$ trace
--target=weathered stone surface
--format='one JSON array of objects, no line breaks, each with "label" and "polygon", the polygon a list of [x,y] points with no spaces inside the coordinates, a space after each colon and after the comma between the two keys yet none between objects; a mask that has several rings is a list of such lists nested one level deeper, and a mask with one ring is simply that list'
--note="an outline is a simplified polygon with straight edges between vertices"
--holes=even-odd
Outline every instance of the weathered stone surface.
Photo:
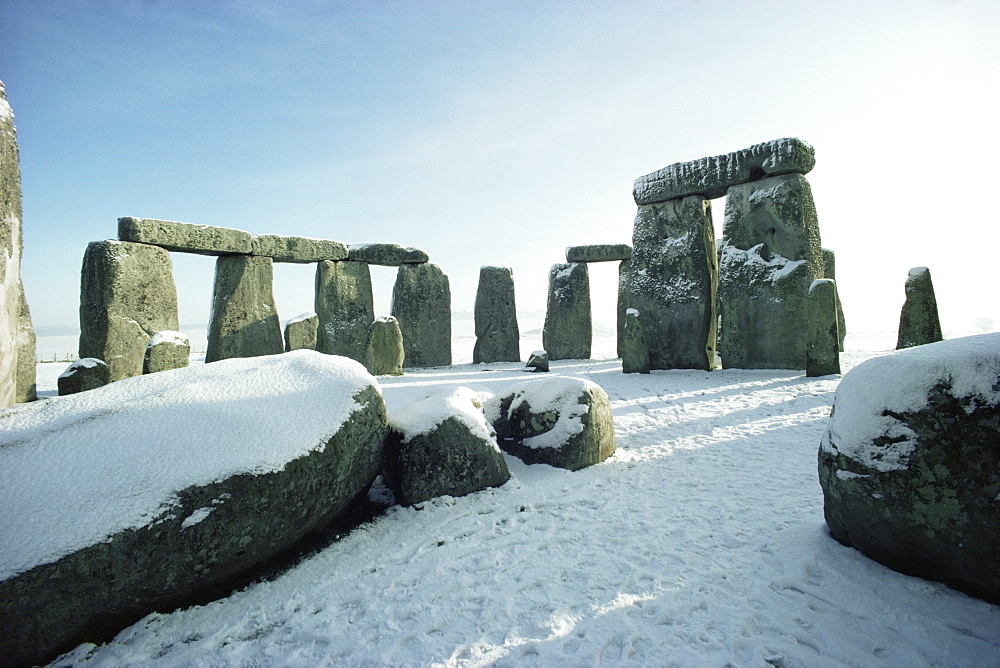
[{"label": "weathered stone surface", "polygon": [[823,263],[817,218],[809,184],[801,175],[791,174],[733,187],[728,191],[718,290],[722,321],[719,349],[724,367],[730,368],[763,368],[806,369],[808,290],[813,280],[823,277]]},{"label": "weathered stone surface", "polygon": [[60,396],[68,395],[95,389],[106,385],[112,381],[108,365],[102,360],[95,358],[82,358],[72,363],[57,379],[57,389]]},{"label": "weathered stone surface", "polygon": [[158,331],[178,330],[177,300],[169,252],[159,247],[137,243],[114,241],[101,241],[89,243],[84,257],[81,278],[79,357],[101,359],[109,366],[112,381],[142,374],[144,355],[149,338]]},{"label": "weathered stone surface", "polygon": [[994,603],[1000,603],[1000,505],[997,501],[1000,477],[1000,334],[989,334],[917,346],[866,361],[845,374],[837,390],[829,426],[819,449],[818,472],[824,495],[824,514],[833,537],[897,571],[944,582],[952,587]]},{"label": "weathered stone surface", "polygon": [[17,334],[17,366],[16,389],[16,402],[21,403],[34,401],[37,397],[36,386],[36,338],[31,319],[29,308],[24,295],[23,285],[19,285],[18,327]]},{"label": "weathered stone surface", "polygon": [[901,310],[896,349],[901,349],[941,341],[943,338],[934,290],[929,269],[925,267],[916,267],[910,270],[905,285],[906,299]]},{"label": "weathered stone surface", "polygon": [[255,255],[271,257],[274,262],[301,263],[312,263],[326,260],[335,261],[348,259],[348,249],[344,243],[337,241],[271,234],[252,236],[251,253]]},{"label": "weathered stone surface", "polygon": [[560,376],[516,384],[510,392],[493,397],[486,403],[485,412],[495,429],[500,448],[529,464],[542,463],[570,470],[576,470],[604,461],[615,452],[615,440],[610,401],[605,391],[593,382],[579,378]]},{"label": "weathered stone surface", "polygon": [[806,363],[806,376],[813,377],[841,373],[839,359],[839,341],[836,303],[836,282],[831,279],[817,279],[811,284],[808,295],[808,331]]},{"label": "weathered stone surface", "polygon": [[319,319],[317,334],[317,350],[327,354],[341,355],[364,363],[370,326],[374,319],[374,308],[370,270],[366,263],[350,261],[324,261],[317,264],[315,299],[315,309]]},{"label": "weathered stone surface", "polygon": [[372,375],[402,375],[405,358],[402,333],[395,317],[387,316],[376,318],[370,326],[367,345],[365,366]]},{"label": "weathered stone surface", "polygon": [[536,350],[530,354],[525,369],[526,371],[539,372],[549,372],[549,360],[547,351],[543,350]]},{"label": "weathered stone surface", "polygon": [[[167,609],[219,587],[339,517],[366,493],[379,471],[386,428],[385,406],[373,379],[358,364],[307,350],[277,356],[230,360],[129,379],[79,396],[24,405],[0,423],[0,466],[4,470],[2,542],[5,548],[0,558],[0,640],[6,664],[44,663],[95,634],[107,637],[153,611]],[[225,396],[224,411],[215,399]]]},{"label": "weathered stone surface", "polygon": [[241,230],[171,221],[123,217],[118,219],[118,236],[120,241],[125,241],[155,245],[167,250],[207,255],[249,254],[252,249],[252,234]]},{"label": "weathered stone surface", "polygon": [[148,342],[144,358],[143,374],[147,374],[170,370],[189,366],[190,358],[190,339],[185,335],[176,331],[161,331],[153,335]]},{"label": "weathered stone surface", "polygon": [[623,373],[637,373],[646,374],[650,373],[649,348],[639,313],[636,309],[627,309],[621,342],[621,354]]},{"label": "weathered stone surface", "polygon": [[212,315],[209,325],[206,362],[213,362],[224,359],[277,354],[283,352],[282,332],[273,296],[273,266],[271,258],[246,255],[224,255],[217,258],[216,265]]},{"label": "weathered stone surface", "polygon": [[473,351],[473,363],[520,361],[520,334],[516,315],[515,292],[512,271],[509,267],[481,266],[474,311],[476,341]]},{"label": "weathered stone surface", "polygon": [[371,243],[367,244],[349,244],[349,260],[384,266],[399,266],[405,264],[419,264],[428,262],[429,258],[426,252],[418,248],[386,243]]},{"label": "weathered stone surface", "polygon": [[[844,352],[844,343],[846,336],[846,322],[838,287],[836,297],[836,301],[839,344],[839,352]],[[822,250],[824,265],[824,278],[836,280],[836,272],[835,255],[834,251],[824,248]]]},{"label": "weathered stone surface", "polygon": [[640,205],[666,201],[691,195],[700,195],[709,199],[724,196],[729,187],[762,179],[766,176],[780,175],[793,173],[802,174],[808,173],[815,166],[815,153],[813,147],[804,141],[794,138],[783,138],[759,144],[728,154],[703,158],[694,161],[675,163],[650,174],[638,178],[635,182],[633,192],[636,204]]},{"label": "weathered stone surface", "polygon": [[624,338],[624,332],[626,312],[630,308],[629,304],[631,300],[631,260],[623,260],[619,265],[616,319],[616,355],[622,358],[622,342]]},{"label": "weathered stone surface", "polygon": [[420,368],[450,365],[452,360],[451,341],[451,296],[449,279],[437,264],[403,264],[399,266],[393,290],[391,313],[397,320],[402,333],[405,357],[405,365],[409,368]]},{"label": "weathered stone surface", "polygon": [[622,261],[630,259],[633,248],[626,244],[602,244],[598,245],[572,246],[566,248],[566,259],[567,263],[584,262]]},{"label": "weathered stone surface", "polygon": [[16,403],[18,314],[22,236],[22,214],[19,157],[13,113],[7,101],[4,85],[0,81],[0,409],[12,406]]},{"label": "weathered stone surface", "polygon": [[715,365],[717,326],[716,295],[718,279],[717,257],[710,201],[696,195],[661,203],[639,206],[634,226],[628,305],[641,313],[649,351],[649,364],[651,369],[712,369]]},{"label": "weathered stone surface", "polygon": [[490,427],[482,413],[482,405],[473,390],[460,387],[446,395],[436,394],[407,406],[390,415],[390,431],[386,441],[383,471],[385,481],[394,492],[399,503],[411,505],[444,495],[458,497],[488,488],[502,486],[510,477],[509,470]]},{"label": "weathered stone surface", "polygon": [[543,330],[543,347],[548,353],[550,360],[571,359],[589,359],[591,354],[592,338],[592,322],[589,277],[589,272],[586,263],[554,264],[549,273],[547,307]]},{"label": "weathered stone surface", "polygon": [[317,313],[305,313],[286,322],[284,332],[285,352],[302,349],[316,350],[319,320]]}]

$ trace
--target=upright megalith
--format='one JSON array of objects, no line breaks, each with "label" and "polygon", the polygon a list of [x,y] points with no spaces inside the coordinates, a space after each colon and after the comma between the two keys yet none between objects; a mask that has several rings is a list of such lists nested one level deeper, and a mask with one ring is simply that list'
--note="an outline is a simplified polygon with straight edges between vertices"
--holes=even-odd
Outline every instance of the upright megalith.
[{"label": "upright megalith", "polygon": [[400,264],[392,296],[391,312],[398,322],[402,333],[406,367],[419,368],[450,365],[452,360],[451,345],[451,296],[449,280],[438,265],[429,263],[417,264]]},{"label": "upright megalith", "polygon": [[622,357],[623,353],[622,343],[624,336],[625,321],[627,311],[630,307],[631,283],[631,259],[621,260],[619,265],[618,276],[618,280],[616,324],[616,353],[618,357]]},{"label": "upright megalith", "polygon": [[896,349],[901,349],[941,341],[943,338],[934,290],[929,269],[925,267],[915,267],[909,271],[905,286],[906,299],[901,310]]},{"label": "upright megalith", "polygon": [[[839,337],[839,352],[844,352],[844,343],[846,336],[846,322],[838,287],[836,297],[837,318]],[[834,251],[826,248],[822,249],[824,270],[824,278],[836,280],[836,261]]]},{"label": "upright megalith", "polygon": [[473,351],[473,363],[520,361],[520,337],[516,313],[514,284],[511,268],[495,266],[481,266],[474,311],[476,340]]},{"label": "upright megalith", "polygon": [[144,357],[143,374],[147,374],[187,367],[190,359],[190,339],[185,335],[176,331],[161,331],[153,335],[149,340]]},{"label": "upright megalith", "polygon": [[22,285],[19,289],[18,324],[17,335],[17,366],[16,389],[16,402],[21,403],[34,401],[37,397],[36,386],[36,336],[32,324],[30,313]]},{"label": "upright megalith", "polygon": [[177,299],[169,253],[164,249],[147,244],[116,241],[99,241],[88,244],[83,261],[81,280],[79,357],[101,359],[108,365],[112,381],[142,374],[145,351],[149,338],[158,331],[178,329]]},{"label": "upright megalith", "polygon": [[283,353],[282,331],[273,296],[273,266],[271,258],[247,255],[223,255],[218,257],[216,264],[212,314],[209,326],[206,362],[214,362],[222,359],[252,357]]},{"label": "upright megalith", "polygon": [[374,319],[374,307],[371,278],[368,263],[353,261],[321,261],[317,266],[315,289],[315,309],[318,316],[317,350],[324,353],[345,356],[364,364],[369,328]]},{"label": "upright megalith", "polygon": [[403,365],[405,359],[402,334],[396,318],[391,316],[375,318],[370,327],[366,350],[365,365],[369,373],[374,376],[385,375],[392,375],[397,376],[403,374]]},{"label": "upright megalith", "polygon": [[649,364],[651,369],[713,369],[715,360],[717,319],[716,300],[718,273],[715,239],[710,202],[699,195],[639,206],[634,224],[628,305],[642,313],[649,353]]},{"label": "upright megalith", "polygon": [[284,330],[285,351],[289,352],[294,350],[305,349],[316,350],[319,318],[316,313],[308,312],[291,319],[286,322]]},{"label": "upright megalith", "polygon": [[808,290],[813,281],[824,276],[818,221],[810,186],[801,174],[787,174],[731,187],[728,191],[719,277],[719,299],[723,319],[719,348],[724,367],[806,369]]},{"label": "upright megalith", "polygon": [[547,307],[543,330],[543,347],[548,353],[550,360],[571,359],[589,359],[591,354],[592,338],[592,320],[589,279],[589,272],[586,263],[554,264],[549,273]]},{"label": "upright megalith", "polygon": [[7,101],[4,86],[0,81],[0,409],[13,406],[16,400],[18,316],[19,302],[20,264],[22,241],[21,233],[22,217],[19,157],[12,111]]},{"label": "upright megalith", "polygon": [[651,369],[649,347],[638,310],[631,308],[626,311],[623,330],[623,335],[619,341],[620,352],[623,373],[634,373],[649,374]]},{"label": "upright megalith", "polygon": [[821,376],[840,373],[839,354],[839,334],[837,316],[836,283],[831,279],[817,279],[811,284],[808,295],[808,330],[806,375],[810,377]]}]

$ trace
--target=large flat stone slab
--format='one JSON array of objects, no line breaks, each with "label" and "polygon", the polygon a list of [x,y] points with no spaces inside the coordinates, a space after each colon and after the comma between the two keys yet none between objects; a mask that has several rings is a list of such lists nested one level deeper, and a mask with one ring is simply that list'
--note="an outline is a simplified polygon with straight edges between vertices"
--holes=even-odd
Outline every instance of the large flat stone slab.
[{"label": "large flat stone slab", "polygon": [[123,217],[118,220],[118,240],[158,246],[170,251],[175,251],[206,255],[249,254],[252,250],[252,234],[241,230],[171,221]]},{"label": "large flat stone slab", "polygon": [[399,266],[405,264],[420,264],[429,262],[429,257],[427,253],[419,248],[387,243],[366,243],[364,244],[352,244],[348,246],[349,260],[384,266]]},{"label": "large flat stone slab", "polygon": [[254,255],[271,257],[274,262],[299,263],[305,264],[318,262],[324,260],[334,261],[348,259],[348,249],[344,243],[337,241],[271,234],[253,236],[250,252]]},{"label": "large flat stone slab", "polygon": [[716,198],[725,195],[729,187],[758,180],[765,177],[793,173],[806,174],[815,166],[815,153],[813,147],[804,141],[794,138],[783,138],[759,144],[727,154],[703,158],[693,161],[676,163],[636,179],[633,191],[635,202],[639,205],[661,202],[690,195],[700,195],[706,198]]},{"label": "large flat stone slab", "polygon": [[566,259],[567,263],[582,262],[592,262],[623,261],[631,258],[633,249],[627,244],[600,244],[596,245],[570,246],[566,248]]}]

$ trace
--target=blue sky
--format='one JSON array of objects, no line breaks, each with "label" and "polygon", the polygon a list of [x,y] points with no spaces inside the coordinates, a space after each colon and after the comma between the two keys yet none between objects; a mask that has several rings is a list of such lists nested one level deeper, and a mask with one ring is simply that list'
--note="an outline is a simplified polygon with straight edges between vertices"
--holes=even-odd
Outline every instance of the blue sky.
[{"label": "blue sky", "polygon": [[[471,311],[481,264],[512,265],[520,309],[544,309],[547,271],[568,245],[631,242],[633,179],[673,162],[719,154],[783,136],[797,136],[815,145],[818,165],[811,175],[824,245],[838,252],[838,283],[854,331],[895,329],[909,267],[931,267],[945,330],[975,329],[975,318],[990,317],[1000,326],[1000,302],[993,296],[1000,232],[991,202],[1000,137],[997,125],[1000,3],[990,2],[337,2],[106,2],[5,0],[0,17],[0,75],[15,113],[21,156],[24,215],[23,280],[36,326],[76,325],[81,257],[88,241],[115,238],[117,217],[128,215],[340,240],[348,243],[385,241],[420,246],[451,276],[454,310]],[[214,265],[212,258],[173,254],[183,325],[207,322]],[[283,320],[312,309],[312,267],[281,265],[276,268],[276,295]],[[592,267],[596,319],[613,317],[616,266]],[[393,271],[376,267],[376,311],[388,314]],[[716,235],[722,235],[723,208],[715,205]]]}]

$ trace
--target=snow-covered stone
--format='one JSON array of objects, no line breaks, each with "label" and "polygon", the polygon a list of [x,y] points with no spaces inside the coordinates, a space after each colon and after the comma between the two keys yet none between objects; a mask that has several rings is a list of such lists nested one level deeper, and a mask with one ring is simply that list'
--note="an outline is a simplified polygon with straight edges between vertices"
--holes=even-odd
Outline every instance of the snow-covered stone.
[{"label": "snow-covered stone", "polygon": [[284,330],[285,352],[302,349],[308,349],[313,350],[317,349],[318,315],[309,311],[287,321]]},{"label": "snow-covered stone", "polygon": [[700,195],[706,198],[723,197],[729,187],[758,180],[768,176],[795,173],[806,174],[815,166],[815,153],[813,147],[804,141],[794,138],[783,138],[759,144],[732,153],[672,164],[657,171],[636,179],[633,191],[635,202],[639,205],[661,202],[691,195]]},{"label": "snow-covered stone", "polygon": [[4,85],[0,82],[0,155],[0,409],[15,405],[17,398],[16,386],[18,370],[17,353],[20,268],[22,245],[22,214],[19,157],[13,113],[7,101]]},{"label": "snow-covered stone", "polygon": [[636,373],[647,374],[651,371],[649,348],[638,309],[628,308],[626,312],[623,333],[619,343],[619,348],[623,373]]},{"label": "snow-covered stone", "polygon": [[818,279],[810,285],[808,297],[808,335],[806,357],[806,376],[814,377],[840,373],[838,324],[837,315],[836,282],[831,279]]},{"label": "snow-covered stone", "polygon": [[153,335],[148,342],[144,358],[143,369],[144,374],[154,373],[188,366],[190,358],[190,339],[185,335],[176,331],[161,331]]},{"label": "snow-covered stone", "polygon": [[592,344],[592,318],[590,294],[589,273],[586,263],[554,264],[549,273],[547,305],[543,329],[543,345],[551,360],[572,359],[590,359]]},{"label": "snow-covered stone", "polygon": [[520,360],[520,336],[516,313],[514,282],[511,267],[482,266],[480,272],[474,310],[476,340],[473,351],[473,363],[507,362]]},{"label": "snow-covered stone", "polygon": [[209,325],[206,355],[206,363],[223,359],[278,354],[283,352],[282,332],[273,295],[273,260],[268,257],[244,255],[222,255],[216,261],[212,316]]},{"label": "snow-covered stone", "polygon": [[836,391],[832,416],[819,450],[819,476],[824,495],[824,513],[833,537],[895,570],[943,582],[955,588],[996,603],[1000,601],[1000,496],[1000,334],[988,334],[913,347],[867,361],[846,373]]},{"label": "snow-covered stone", "polygon": [[531,353],[526,364],[525,369],[526,371],[537,372],[547,372],[550,370],[549,365],[549,359],[547,351],[543,350],[536,350]]},{"label": "snow-covered stone", "polygon": [[59,397],[95,389],[111,383],[110,371],[108,365],[102,360],[95,358],[82,358],[71,363],[63,373],[57,378],[57,386]]},{"label": "snow-covered stone", "polygon": [[149,338],[158,331],[176,331],[178,327],[177,299],[170,256],[163,248],[147,244],[108,240],[89,243],[84,256],[81,281],[79,357],[103,359],[109,367],[112,381],[142,374],[144,356]]},{"label": "snow-covered stone", "polygon": [[118,239],[124,241],[155,245],[168,250],[206,255],[249,254],[252,249],[252,234],[236,229],[152,219],[143,219],[132,217],[123,217],[118,219]]},{"label": "snow-covered stone", "polygon": [[485,414],[494,426],[501,449],[530,464],[542,463],[570,470],[577,470],[603,461],[615,453],[615,441],[610,399],[603,389],[591,381],[579,378],[557,376],[517,384],[508,393],[490,398],[485,404]]},{"label": "snow-covered stone", "polygon": [[374,320],[370,326],[366,348],[365,365],[369,372],[374,376],[389,375],[397,376],[403,374],[403,366],[405,358],[402,333],[395,317],[391,316],[382,316]]},{"label": "snow-covered stone", "polygon": [[265,234],[252,237],[251,254],[270,257],[276,262],[299,263],[312,263],[324,260],[334,261],[347,259],[348,255],[347,245],[338,241],[272,234]]},{"label": "snow-covered stone", "polygon": [[440,496],[462,496],[490,487],[498,487],[506,482],[510,476],[507,465],[499,448],[492,428],[486,421],[478,395],[469,388],[460,387],[445,393],[432,392],[424,399],[408,404],[389,416],[390,431],[385,445],[384,477],[401,504],[411,505]]},{"label": "snow-covered stone", "polygon": [[19,285],[18,323],[17,336],[17,360],[16,401],[20,403],[34,401],[37,395],[36,390],[36,338],[31,319],[30,312],[23,290],[23,285]]},{"label": "snow-covered stone", "polygon": [[628,260],[632,254],[632,247],[627,244],[599,244],[597,245],[573,246],[566,248],[566,261],[570,263],[579,262],[599,262]]},{"label": "snow-covered stone", "polygon": [[417,264],[429,262],[428,254],[419,248],[389,243],[366,243],[364,244],[351,244],[348,248],[350,260],[364,263],[386,266],[399,266],[405,264]]},{"label": "snow-covered stone", "polygon": [[424,263],[420,264],[401,264],[398,269],[392,297],[391,313],[397,320],[402,333],[406,368],[421,368],[450,365],[452,361],[451,338],[451,295],[449,279],[437,264]]},{"label": "snow-covered stone", "polygon": [[85,393],[21,405],[0,419],[0,618],[0,641],[6,663],[45,662],[64,646],[86,640],[85,628],[123,623],[175,604],[264,560],[341,515],[378,475],[386,427],[385,404],[373,378],[356,362],[311,351],[297,351],[284,355],[230,360],[128,379]]},{"label": "snow-covered stone", "polygon": [[315,298],[315,309],[318,316],[317,350],[325,353],[345,356],[364,363],[369,330],[374,318],[374,305],[370,270],[367,263],[351,261],[323,261],[317,264]]},{"label": "snow-covered stone", "polygon": [[930,272],[927,267],[915,267],[909,271],[905,284],[905,292],[906,298],[901,311],[896,349],[901,349],[941,341],[943,337],[938,312],[937,303]]}]

